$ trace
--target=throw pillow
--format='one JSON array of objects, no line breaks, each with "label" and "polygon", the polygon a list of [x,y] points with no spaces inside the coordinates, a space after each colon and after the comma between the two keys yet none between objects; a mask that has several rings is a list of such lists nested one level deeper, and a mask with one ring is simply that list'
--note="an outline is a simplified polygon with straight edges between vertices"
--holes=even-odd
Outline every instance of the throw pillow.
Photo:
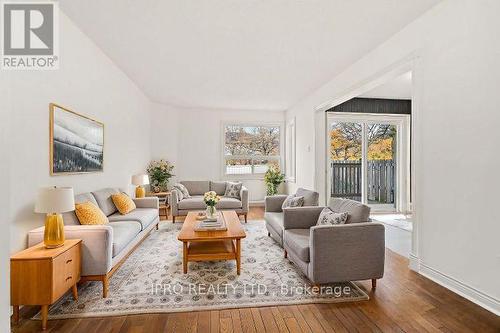
[{"label": "throw pillow", "polygon": [[112,200],[119,212],[123,215],[127,214],[137,208],[134,202],[127,194],[123,193],[118,193],[120,194],[114,194],[111,196]]},{"label": "throw pillow", "polygon": [[100,225],[109,223],[108,219],[101,209],[91,202],[90,201],[83,203],[75,203],[75,212],[80,224],[85,225]]},{"label": "throw pillow", "polygon": [[190,196],[189,192],[186,187],[182,184],[180,183],[178,183],[174,185],[174,188],[178,190],[182,195],[182,199],[180,197],[179,200],[181,200],[184,198],[189,198]]},{"label": "throw pillow", "polygon": [[296,196],[295,194],[291,194],[286,198],[282,205],[282,209],[284,209],[290,207],[302,207],[304,204],[304,197],[302,196]]},{"label": "throw pillow", "polygon": [[238,199],[242,199],[240,197],[241,187],[242,189],[242,183],[240,182],[227,182],[226,186],[226,190],[224,196]]},{"label": "throw pillow", "polygon": [[347,221],[348,213],[346,212],[342,213],[338,213],[333,211],[328,207],[325,207],[320,214],[319,219],[318,217],[317,225],[334,225],[343,224]]}]

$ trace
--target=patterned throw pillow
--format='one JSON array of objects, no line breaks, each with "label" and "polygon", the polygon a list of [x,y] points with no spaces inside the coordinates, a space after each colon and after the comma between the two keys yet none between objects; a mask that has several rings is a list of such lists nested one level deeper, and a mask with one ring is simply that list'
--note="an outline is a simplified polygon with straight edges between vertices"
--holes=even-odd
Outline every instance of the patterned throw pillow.
[{"label": "patterned throw pillow", "polygon": [[291,194],[286,198],[282,205],[282,209],[284,209],[290,207],[302,207],[304,204],[304,197],[302,196],[296,196],[295,194]]},{"label": "patterned throw pillow", "polygon": [[320,214],[319,218],[318,219],[317,225],[334,225],[343,224],[347,221],[348,215],[347,211],[343,213],[339,213],[332,211],[329,207],[325,207]]},{"label": "patterned throw pillow", "polygon": [[109,223],[108,219],[101,209],[91,202],[90,201],[83,203],[75,203],[75,212],[78,219],[81,225],[100,225]]},{"label": "patterned throw pillow", "polygon": [[226,189],[224,196],[227,197],[235,198],[240,200],[240,194],[242,186],[242,183],[240,182],[227,182]]},{"label": "patterned throw pillow", "polygon": [[177,191],[180,195],[179,196],[179,201],[183,200],[185,198],[189,198],[190,196],[190,195],[187,189],[183,184],[178,183],[173,186]]},{"label": "patterned throw pillow", "polygon": [[115,194],[111,195],[112,200],[119,212],[123,215],[127,214],[137,208],[134,202],[127,194],[123,193],[118,193],[120,194]]}]

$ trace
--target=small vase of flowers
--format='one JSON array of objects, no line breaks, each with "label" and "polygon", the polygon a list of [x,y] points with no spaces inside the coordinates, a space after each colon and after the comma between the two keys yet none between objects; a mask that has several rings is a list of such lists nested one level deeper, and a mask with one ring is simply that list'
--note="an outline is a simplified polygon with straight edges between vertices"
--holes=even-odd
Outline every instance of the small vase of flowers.
[{"label": "small vase of flowers", "polygon": [[272,167],[271,165],[265,174],[264,179],[264,180],[266,184],[267,191],[267,195],[271,195],[269,196],[276,195],[278,192],[278,188],[281,183],[285,180],[285,176],[281,171],[279,167],[272,165]]},{"label": "small vase of flowers", "polygon": [[215,206],[220,200],[220,198],[215,191],[209,191],[204,194],[204,202],[207,206],[206,210],[206,214],[208,219],[213,219],[217,217],[217,214]]}]

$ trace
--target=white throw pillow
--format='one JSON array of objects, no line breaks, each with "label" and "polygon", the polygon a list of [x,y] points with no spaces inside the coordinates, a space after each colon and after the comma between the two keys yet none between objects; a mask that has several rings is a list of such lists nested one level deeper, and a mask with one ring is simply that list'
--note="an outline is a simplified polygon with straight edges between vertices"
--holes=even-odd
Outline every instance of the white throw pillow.
[{"label": "white throw pillow", "polygon": [[333,225],[344,224],[347,220],[348,216],[347,212],[342,213],[338,213],[333,211],[328,207],[325,207],[320,214],[317,223],[317,225]]},{"label": "white throw pillow", "polygon": [[183,184],[178,183],[173,186],[173,187],[181,193],[179,200],[182,200],[184,198],[189,198],[190,196],[190,195],[187,189]]},{"label": "white throw pillow", "polygon": [[240,195],[242,184],[241,182],[227,182],[224,196],[227,197],[235,198],[241,200]]},{"label": "white throw pillow", "polygon": [[282,209],[284,209],[290,207],[302,207],[304,204],[304,197],[302,196],[297,196],[294,194],[290,194],[292,195],[288,195],[282,205]]}]

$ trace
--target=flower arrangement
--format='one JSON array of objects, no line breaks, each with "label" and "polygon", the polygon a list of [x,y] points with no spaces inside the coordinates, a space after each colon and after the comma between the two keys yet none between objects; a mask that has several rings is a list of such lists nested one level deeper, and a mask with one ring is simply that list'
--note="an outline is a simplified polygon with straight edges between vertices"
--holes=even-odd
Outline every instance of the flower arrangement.
[{"label": "flower arrangement", "polygon": [[207,206],[207,212],[206,210],[207,216],[208,218],[212,218],[216,217],[216,211],[215,206],[220,200],[221,199],[219,195],[214,191],[209,191],[204,194],[204,202]]},{"label": "flower arrangement", "polygon": [[285,177],[285,176],[281,171],[279,167],[272,165],[271,165],[265,174],[264,179],[267,189],[267,195],[276,195],[278,192],[278,186],[284,181]]},{"label": "flower arrangement", "polygon": [[147,168],[147,172],[149,176],[151,184],[152,189],[156,192],[158,192],[162,190],[166,190],[168,185],[169,180],[175,175],[171,173],[173,172],[174,167],[170,162],[166,160],[161,159],[159,160],[155,160],[151,161]]}]

